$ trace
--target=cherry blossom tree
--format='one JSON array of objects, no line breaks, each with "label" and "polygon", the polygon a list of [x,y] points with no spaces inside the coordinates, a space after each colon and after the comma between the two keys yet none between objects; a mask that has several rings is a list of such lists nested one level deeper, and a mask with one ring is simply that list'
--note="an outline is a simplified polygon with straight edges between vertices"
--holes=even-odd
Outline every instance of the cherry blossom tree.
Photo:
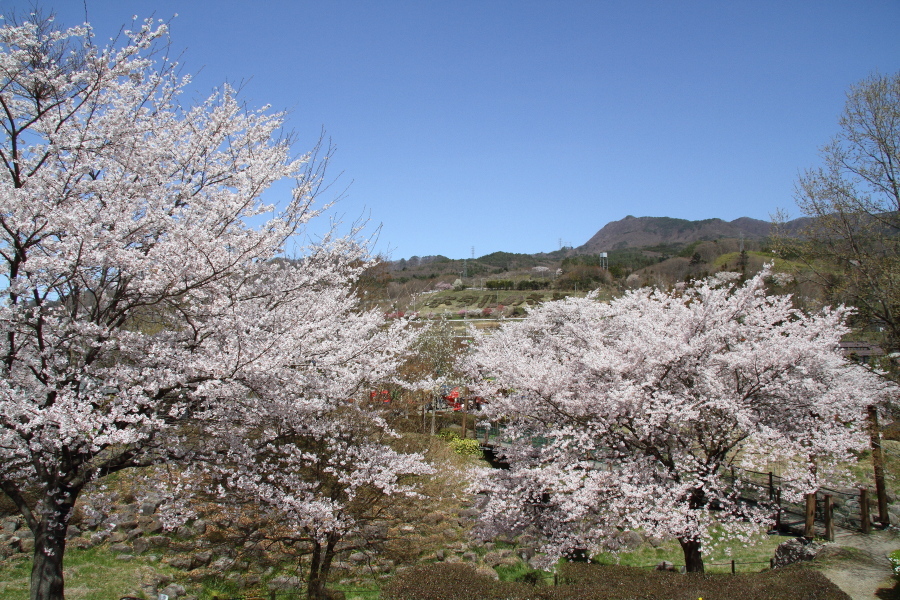
[{"label": "cherry blossom tree", "polygon": [[[510,470],[485,472],[480,484],[493,493],[484,517],[486,527],[537,528],[545,537],[548,564],[570,549],[583,548],[592,553],[615,548],[617,536],[623,529],[679,539],[688,571],[703,571],[702,549],[716,529],[743,540],[773,517],[769,509],[739,502],[739,492],[725,476],[729,466],[760,469],[774,462],[783,463],[794,494],[812,492],[863,444],[865,407],[884,393],[884,383],[873,373],[845,361],[837,349],[848,310],[842,307],[808,315],[794,308],[790,297],[765,295],[766,270],[739,287],[722,275],[672,292],[640,288],[604,305],[592,297],[547,303],[531,311],[524,321],[505,324],[495,335],[477,335],[475,350],[466,363],[482,394],[489,398],[489,417],[508,421],[509,448],[503,451]],[[547,440],[542,447],[531,443],[538,434]]]},{"label": "cherry blossom tree", "polygon": [[[123,469],[174,460],[212,459],[200,442],[213,449],[234,448],[219,455],[232,468],[231,479],[247,489],[286,505],[290,491],[272,492],[248,455],[260,451],[245,436],[271,430],[278,421],[324,428],[355,394],[390,378],[416,334],[400,319],[387,325],[378,313],[361,309],[351,285],[370,263],[365,247],[350,237],[329,236],[287,258],[285,248],[321,210],[312,204],[321,187],[322,163],[314,154],[294,155],[291,136],[282,133],[283,114],[245,108],[227,85],[200,103],[187,104],[182,94],[190,80],[175,75],[175,65],[159,54],[166,36],[166,24],[144,21],[106,48],[96,46],[89,26],[61,29],[36,15],[20,24],[9,18],[0,30],[0,252],[5,300],[0,309],[0,489],[13,501],[36,538],[30,595],[33,600],[62,599],[66,523],[83,488],[94,480]],[[372,466],[367,475],[385,490],[393,492],[392,474],[418,469],[415,456],[385,455],[382,476]],[[283,178],[295,183],[280,209],[261,202],[261,193]],[[296,504],[298,522],[319,508]],[[294,492],[299,500],[309,489],[301,486]]]},{"label": "cherry blossom tree", "polygon": [[[181,490],[173,492],[180,498],[204,498],[209,509],[203,519],[226,530],[228,523],[250,523],[267,529],[250,533],[248,541],[281,546],[293,555],[309,555],[309,568],[305,569],[308,597],[314,600],[328,598],[325,586],[336,554],[373,546],[384,540],[372,539],[370,524],[388,517],[394,504],[421,499],[420,485],[434,470],[419,453],[398,451],[399,435],[392,432],[378,415],[354,402],[329,410],[327,418],[316,418],[304,411],[296,411],[296,402],[285,402],[280,410],[248,408],[259,413],[250,418],[225,415],[216,420],[216,432],[204,445],[204,453],[178,474]],[[188,502],[179,517],[198,516],[195,502]]]}]

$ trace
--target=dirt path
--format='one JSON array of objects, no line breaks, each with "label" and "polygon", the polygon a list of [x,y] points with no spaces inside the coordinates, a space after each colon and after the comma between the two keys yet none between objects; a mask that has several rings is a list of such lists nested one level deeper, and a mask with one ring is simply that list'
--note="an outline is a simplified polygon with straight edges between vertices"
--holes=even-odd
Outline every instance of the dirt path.
[{"label": "dirt path", "polygon": [[900,599],[900,589],[894,589],[895,582],[887,555],[900,548],[900,535],[895,531],[874,531],[868,535],[846,531],[837,532],[834,545],[827,553],[822,570],[823,574],[854,600],[875,600]]}]

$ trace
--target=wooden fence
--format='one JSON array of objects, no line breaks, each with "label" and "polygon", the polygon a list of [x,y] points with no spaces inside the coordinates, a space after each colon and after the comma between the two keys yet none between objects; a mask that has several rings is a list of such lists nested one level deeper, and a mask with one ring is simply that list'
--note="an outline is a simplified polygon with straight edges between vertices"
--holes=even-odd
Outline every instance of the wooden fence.
[{"label": "wooden fence", "polygon": [[732,482],[740,485],[742,499],[749,502],[771,504],[775,512],[776,528],[780,530],[802,530],[803,536],[811,538],[816,536],[816,522],[821,523],[823,530],[823,537],[833,541],[836,527],[869,533],[873,525],[873,516],[877,515],[878,525],[885,527],[890,524],[889,515],[879,512],[874,492],[869,488],[845,489],[822,488],[815,493],[807,494],[801,502],[788,502],[782,499],[782,490],[786,480],[770,472],[766,473],[731,468],[729,476]]}]

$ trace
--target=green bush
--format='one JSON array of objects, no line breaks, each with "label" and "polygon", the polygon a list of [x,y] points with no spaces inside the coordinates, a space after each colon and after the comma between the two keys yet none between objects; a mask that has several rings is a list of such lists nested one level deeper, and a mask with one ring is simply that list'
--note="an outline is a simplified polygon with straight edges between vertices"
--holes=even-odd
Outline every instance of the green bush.
[{"label": "green bush", "polygon": [[449,442],[460,439],[460,435],[451,429],[441,429],[437,435],[442,439]]},{"label": "green bush", "polygon": [[481,453],[480,444],[476,439],[462,439],[457,436],[457,438],[449,440],[450,446],[457,454],[466,455],[477,455]]},{"label": "green bush", "polygon": [[900,575],[900,550],[895,550],[889,555],[889,559],[892,567],[892,569],[895,575]]},{"label": "green bush", "polygon": [[449,429],[443,429],[438,433],[438,437],[448,442],[452,450],[458,454],[465,455],[477,455],[481,453],[480,444],[477,440],[471,439],[462,439],[459,434],[453,430]]},{"label": "green bush", "polygon": [[487,280],[484,285],[487,289],[492,290],[510,290],[515,289],[515,281],[506,279],[504,280]]},{"label": "green bush", "polygon": [[549,584],[553,582],[553,574],[551,573],[534,569],[523,561],[512,565],[499,565],[493,569],[498,573],[498,575],[501,581],[525,583],[532,585],[538,585]]},{"label": "green bush", "polygon": [[536,290],[547,289],[550,285],[550,280],[521,280],[516,283],[516,290]]}]

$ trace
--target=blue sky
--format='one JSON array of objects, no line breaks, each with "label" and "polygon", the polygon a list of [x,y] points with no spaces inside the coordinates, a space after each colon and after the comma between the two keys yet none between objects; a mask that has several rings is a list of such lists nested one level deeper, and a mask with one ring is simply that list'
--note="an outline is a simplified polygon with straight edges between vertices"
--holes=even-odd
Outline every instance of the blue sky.
[{"label": "blue sky", "polygon": [[[82,23],[88,17],[102,42],[135,16],[172,19],[171,40],[186,72],[196,74],[192,90],[200,98],[222,82],[243,83],[243,96],[252,107],[267,104],[290,111],[288,126],[298,134],[298,152],[312,146],[322,128],[337,148],[330,174],[339,177],[332,190],[350,189],[333,214],[349,222],[363,215],[382,228],[376,249],[397,258],[437,254],[458,258],[501,250],[531,253],[582,244],[607,222],[629,215],[735,219],[743,215],[766,220],[779,207],[797,216],[792,190],[799,171],[818,164],[818,150],[835,132],[848,87],[876,71],[885,75],[900,70],[900,1],[878,1],[545,1],[455,0],[451,2],[232,0],[43,0],[63,24]],[[0,13],[31,8],[31,1],[0,0]]]}]

